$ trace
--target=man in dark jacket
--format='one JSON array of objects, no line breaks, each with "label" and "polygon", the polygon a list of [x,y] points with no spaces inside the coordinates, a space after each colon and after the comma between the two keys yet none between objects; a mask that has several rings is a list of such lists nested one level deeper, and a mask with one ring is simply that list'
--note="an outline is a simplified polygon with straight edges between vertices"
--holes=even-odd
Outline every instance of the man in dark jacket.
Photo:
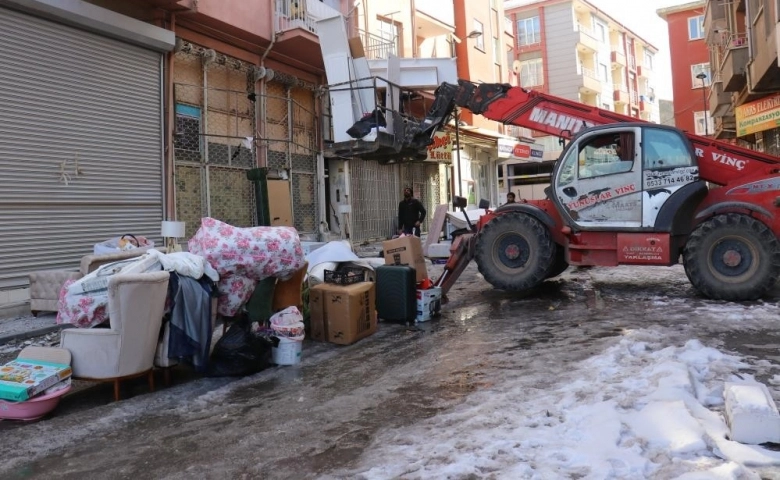
[{"label": "man in dark jacket", "polygon": [[426,216],[426,210],[420,201],[413,197],[413,193],[411,187],[404,188],[404,199],[399,203],[398,216],[399,234],[413,234],[420,237],[420,227]]}]

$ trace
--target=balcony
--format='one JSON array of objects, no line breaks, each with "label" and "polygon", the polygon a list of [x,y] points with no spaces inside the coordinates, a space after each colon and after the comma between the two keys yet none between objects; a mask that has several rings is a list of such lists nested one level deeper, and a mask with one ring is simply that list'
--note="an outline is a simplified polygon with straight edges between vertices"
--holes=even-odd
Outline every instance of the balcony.
[{"label": "balcony", "polygon": [[611,54],[610,54],[612,66],[614,68],[625,67],[627,66],[626,57],[624,53],[617,50],[617,46],[613,45],[612,48]]},{"label": "balcony", "polygon": [[582,84],[579,89],[581,93],[590,95],[595,94],[600,94],[602,90],[601,81],[596,74],[594,70],[581,66],[581,72]]},{"label": "balcony", "polygon": [[414,19],[416,27],[415,35],[419,38],[426,39],[438,37],[446,35],[454,34],[455,29],[454,16],[454,7],[452,2],[442,2],[439,0],[416,0],[413,4],[415,7]]},{"label": "balcony", "polygon": [[651,112],[655,103],[655,97],[650,96],[646,95],[639,95],[639,108],[640,112]]},{"label": "balcony", "polygon": [[368,60],[387,59],[390,54],[398,56],[397,47],[397,43],[392,40],[388,40],[364,30],[358,30],[358,33],[362,41],[365,56]]},{"label": "balcony", "polygon": [[276,7],[274,21],[276,40],[274,47],[274,51],[296,59],[303,63],[322,68],[323,64],[320,42],[317,32],[317,20],[341,16],[340,12],[323,2],[310,0],[306,1],[296,0],[275,0]]},{"label": "balcony", "polygon": [[713,118],[714,122],[714,138],[719,139],[731,139],[736,137],[736,119],[734,115],[728,115],[726,116]]},{"label": "balcony", "polygon": [[616,103],[625,105],[629,103],[629,93],[624,85],[618,84],[613,84],[613,101]]},{"label": "balcony", "polygon": [[641,65],[637,65],[636,68],[636,73],[637,77],[649,78],[651,76],[652,70],[652,69],[647,66]]},{"label": "balcony", "polygon": [[579,37],[577,41],[577,48],[579,51],[593,53],[598,52],[600,43],[591,29],[578,23],[577,28],[579,32]]},{"label": "balcony", "polygon": [[746,84],[746,77],[745,73],[749,58],[748,45],[744,36],[735,36],[729,42],[728,47],[720,66],[720,73],[723,83],[723,90],[727,92],[736,92],[742,89]]},{"label": "balcony", "polygon": [[317,34],[317,21],[319,20],[341,15],[340,11],[335,9],[320,1],[282,0],[276,0],[275,31],[278,34],[292,30],[299,29]]},{"label": "balcony", "polygon": [[633,55],[628,55],[627,58],[627,64],[628,68],[632,71],[636,71],[637,65],[636,61],[636,57]]},{"label": "balcony", "polygon": [[732,107],[731,94],[723,90],[723,85],[720,74],[716,74],[710,87],[709,95],[707,99],[710,112],[710,116],[714,118],[724,116]]},{"label": "balcony", "polygon": [[705,8],[704,28],[704,32],[706,32],[706,43],[711,46],[717,44],[720,40],[720,32],[727,29],[726,2],[716,0],[714,1],[708,1]]}]

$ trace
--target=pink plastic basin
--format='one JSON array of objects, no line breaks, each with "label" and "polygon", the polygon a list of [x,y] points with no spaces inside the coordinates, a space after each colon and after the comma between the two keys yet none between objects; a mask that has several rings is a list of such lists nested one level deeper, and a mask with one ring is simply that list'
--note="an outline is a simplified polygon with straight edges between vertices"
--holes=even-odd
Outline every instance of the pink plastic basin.
[{"label": "pink plastic basin", "polygon": [[71,389],[71,384],[60,390],[22,402],[13,402],[0,400],[0,419],[6,419],[30,421],[39,419],[54,409],[58,404],[62,396]]}]

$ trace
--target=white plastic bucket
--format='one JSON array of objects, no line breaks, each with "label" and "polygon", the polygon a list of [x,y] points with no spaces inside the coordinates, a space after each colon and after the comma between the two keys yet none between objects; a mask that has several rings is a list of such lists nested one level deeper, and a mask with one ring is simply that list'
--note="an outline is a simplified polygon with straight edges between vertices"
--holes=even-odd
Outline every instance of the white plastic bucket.
[{"label": "white plastic bucket", "polygon": [[272,349],[272,358],[274,363],[278,365],[292,365],[300,363],[301,359],[302,346],[302,342],[282,337],[279,337],[279,343],[278,347]]}]

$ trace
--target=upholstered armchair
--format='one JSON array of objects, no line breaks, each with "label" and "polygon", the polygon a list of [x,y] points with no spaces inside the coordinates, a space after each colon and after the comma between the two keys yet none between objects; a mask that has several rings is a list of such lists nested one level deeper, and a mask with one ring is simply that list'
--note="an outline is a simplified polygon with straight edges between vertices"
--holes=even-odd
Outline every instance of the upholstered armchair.
[{"label": "upholstered armchair", "polygon": [[154,390],[153,364],[166,300],[169,275],[167,271],[149,273],[119,274],[110,277],[108,285],[108,298],[109,328],[74,328],[61,330],[61,347],[69,350],[72,355],[73,377],[78,379],[114,382],[114,398],[119,401],[119,382],[124,379],[148,375],[150,392]]},{"label": "upholstered armchair", "polygon": [[[30,291],[30,306],[31,312],[35,317],[40,312],[57,312],[59,295],[62,287],[67,280],[77,280],[103,265],[140,256],[146,253],[150,248],[138,248],[136,249],[119,251],[114,253],[92,254],[83,256],[78,270],[47,270],[37,271],[29,273]],[[156,248],[164,253],[166,248]]]}]

